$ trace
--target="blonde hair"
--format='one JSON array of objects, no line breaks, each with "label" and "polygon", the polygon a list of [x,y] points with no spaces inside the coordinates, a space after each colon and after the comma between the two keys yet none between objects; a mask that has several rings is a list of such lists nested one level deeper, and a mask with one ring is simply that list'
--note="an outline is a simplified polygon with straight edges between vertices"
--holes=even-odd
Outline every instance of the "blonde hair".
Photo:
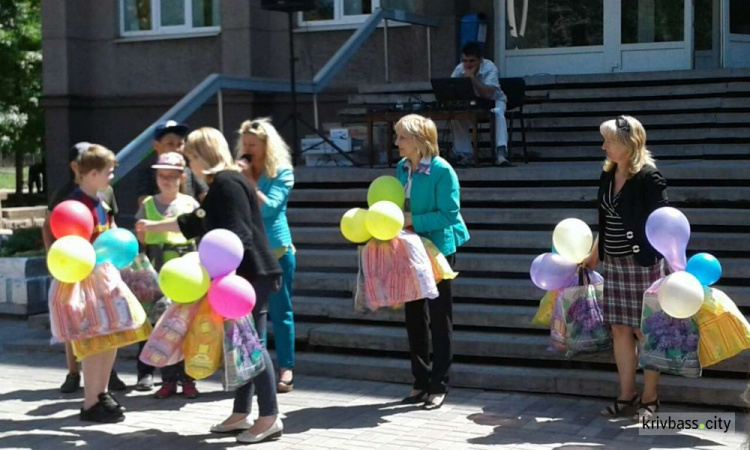
[{"label": "blonde hair", "polygon": [[282,168],[292,168],[290,149],[271,122],[270,118],[260,118],[252,120],[248,120],[242,123],[238,131],[239,137],[236,147],[236,157],[239,157],[243,151],[241,139],[243,134],[250,134],[254,135],[264,144],[265,152],[264,172],[267,178],[275,178],[278,174],[278,170]]},{"label": "blonde hair", "polygon": [[240,169],[235,165],[231,155],[227,141],[219,130],[211,127],[202,127],[190,133],[187,137],[184,149],[184,154],[189,158],[200,158],[210,167],[202,173],[210,178],[214,175],[225,170],[240,171]]},{"label": "blonde hair", "polygon": [[[650,166],[655,168],[656,164],[651,153],[646,147],[646,132],[641,122],[631,116],[623,115],[615,119],[603,122],[600,126],[600,132],[604,139],[623,145],[627,149],[629,160],[629,171],[631,177],[636,174],[645,166]],[[604,163],[604,171],[609,172],[617,165],[607,157]],[[623,119],[627,124],[620,123]]]},{"label": "blonde hair", "polygon": [[415,114],[411,114],[403,117],[396,123],[395,128],[396,132],[404,132],[414,138],[419,155],[422,157],[428,156],[435,157],[439,155],[437,128],[435,124],[431,119]]},{"label": "blonde hair", "polygon": [[76,184],[80,183],[81,177],[92,171],[100,171],[116,166],[116,156],[112,151],[101,145],[95,144],[89,144],[87,148],[79,154],[75,161],[76,167],[76,175],[75,180]]}]

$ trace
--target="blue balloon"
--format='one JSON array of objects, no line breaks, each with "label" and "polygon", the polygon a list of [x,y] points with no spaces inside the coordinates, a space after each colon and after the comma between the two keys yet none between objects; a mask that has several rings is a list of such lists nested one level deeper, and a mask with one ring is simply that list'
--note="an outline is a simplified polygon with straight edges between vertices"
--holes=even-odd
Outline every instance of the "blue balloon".
[{"label": "blue balloon", "polygon": [[705,286],[710,286],[720,279],[722,272],[722,268],[720,263],[716,257],[708,253],[700,253],[692,256],[688,261],[685,270],[693,275]]},{"label": "blue balloon", "polygon": [[93,245],[96,255],[96,263],[100,264],[105,262],[109,262],[119,269],[122,269],[129,266],[138,254],[138,242],[134,234],[128,230],[123,228],[114,228],[106,231],[97,237]]}]

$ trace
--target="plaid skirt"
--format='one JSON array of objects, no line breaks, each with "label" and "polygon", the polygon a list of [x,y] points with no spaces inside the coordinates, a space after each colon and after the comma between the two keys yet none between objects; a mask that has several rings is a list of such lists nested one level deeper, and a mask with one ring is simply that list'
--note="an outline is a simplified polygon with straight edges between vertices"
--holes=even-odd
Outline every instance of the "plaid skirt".
[{"label": "plaid skirt", "polygon": [[644,292],[657,280],[664,276],[664,259],[660,260],[657,264],[649,267],[640,266],[635,260],[633,254],[620,257],[605,256],[603,263],[604,269],[603,275],[604,279],[603,294],[604,298],[603,305],[603,316],[606,323],[617,324],[640,328]]}]

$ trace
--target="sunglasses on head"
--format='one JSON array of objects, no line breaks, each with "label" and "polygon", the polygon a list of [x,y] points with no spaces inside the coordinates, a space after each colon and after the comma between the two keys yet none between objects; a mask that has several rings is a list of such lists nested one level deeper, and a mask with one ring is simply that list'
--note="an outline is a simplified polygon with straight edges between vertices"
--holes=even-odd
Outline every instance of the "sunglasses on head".
[{"label": "sunglasses on head", "polygon": [[622,116],[618,116],[616,119],[616,126],[621,130],[629,133],[631,129],[630,126],[629,122]]}]

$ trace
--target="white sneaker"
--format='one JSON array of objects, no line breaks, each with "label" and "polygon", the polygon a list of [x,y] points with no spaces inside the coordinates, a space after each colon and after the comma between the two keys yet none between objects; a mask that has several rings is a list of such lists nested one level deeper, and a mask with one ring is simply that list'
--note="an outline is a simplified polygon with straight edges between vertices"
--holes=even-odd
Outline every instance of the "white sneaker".
[{"label": "white sneaker", "polygon": [[231,433],[239,431],[243,431],[248,429],[253,426],[253,421],[248,417],[235,422],[228,424],[224,424],[222,423],[211,426],[210,431],[213,433]]},{"label": "white sneaker", "polygon": [[237,436],[237,441],[241,443],[258,443],[269,440],[280,438],[283,433],[283,424],[280,418],[277,418],[273,425],[263,432],[256,435],[252,434],[247,431],[244,431]]}]

